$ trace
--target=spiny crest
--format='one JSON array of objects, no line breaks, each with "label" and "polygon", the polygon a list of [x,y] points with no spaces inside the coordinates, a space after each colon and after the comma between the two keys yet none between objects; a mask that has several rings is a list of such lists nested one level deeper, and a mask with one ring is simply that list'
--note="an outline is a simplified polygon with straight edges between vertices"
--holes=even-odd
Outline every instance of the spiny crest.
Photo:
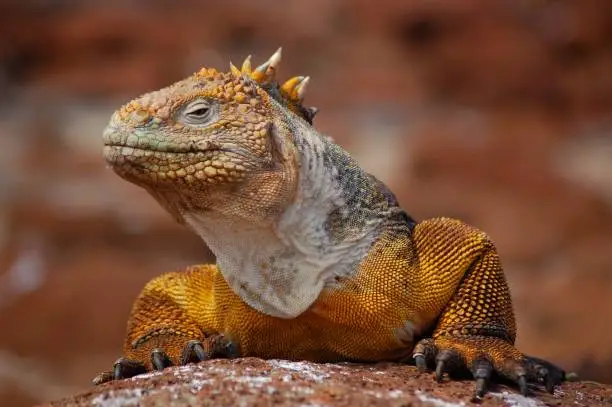
[{"label": "spiny crest", "polygon": [[248,76],[256,82],[273,97],[282,104],[301,116],[311,124],[314,117],[319,110],[315,107],[304,107],[302,103],[304,99],[306,90],[310,80],[309,76],[296,76],[289,79],[280,86],[275,78],[275,75],[281,60],[282,48],[279,48],[267,61],[256,68],[252,69],[250,55],[245,59],[240,70],[230,62],[230,72],[237,77],[244,75]]}]

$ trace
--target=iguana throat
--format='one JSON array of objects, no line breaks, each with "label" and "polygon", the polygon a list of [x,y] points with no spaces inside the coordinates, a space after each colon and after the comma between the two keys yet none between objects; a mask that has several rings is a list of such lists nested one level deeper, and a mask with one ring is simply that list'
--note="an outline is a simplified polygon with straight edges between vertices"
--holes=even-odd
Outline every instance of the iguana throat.
[{"label": "iguana throat", "polygon": [[293,318],[305,311],[319,296],[324,289],[336,285],[338,278],[349,277],[355,274],[360,263],[378,237],[381,226],[390,211],[384,196],[371,192],[376,190],[375,179],[362,171],[344,151],[304,124],[293,125],[289,128],[280,123],[278,131],[291,131],[286,135],[298,151],[299,163],[297,167],[297,192],[294,199],[269,227],[261,227],[230,216],[225,216],[215,211],[184,214],[185,221],[201,236],[216,256],[219,268],[229,285],[246,303],[263,313],[280,318]]}]

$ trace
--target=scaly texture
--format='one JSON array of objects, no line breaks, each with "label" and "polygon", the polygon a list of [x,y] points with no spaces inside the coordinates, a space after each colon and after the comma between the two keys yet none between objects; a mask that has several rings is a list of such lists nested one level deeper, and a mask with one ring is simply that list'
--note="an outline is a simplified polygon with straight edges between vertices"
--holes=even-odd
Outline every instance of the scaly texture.
[{"label": "scaly texture", "polygon": [[405,213],[384,184],[362,170],[351,156],[311,126],[316,109],[301,105],[309,78],[297,76],[280,85],[274,80],[281,50],[253,71],[248,57],[240,70],[232,65],[228,74],[207,67],[181,82],[131,101],[114,114],[104,134],[106,159],[120,176],[146,189],[179,221],[199,233],[217,257],[217,265],[202,265],[160,276],[147,284],[131,311],[123,358],[95,379],[96,384],[149,370],[216,357],[250,356],[318,361],[391,361],[414,360],[419,368],[435,367],[438,380],[445,374],[471,374],[477,380],[476,396],[481,398],[493,373],[516,382],[525,394],[528,382],[543,382],[549,390],[564,379],[564,372],[546,361],[524,355],[513,347],[516,333],[510,294],[495,247],[484,233],[455,219],[437,218],[417,223]]}]

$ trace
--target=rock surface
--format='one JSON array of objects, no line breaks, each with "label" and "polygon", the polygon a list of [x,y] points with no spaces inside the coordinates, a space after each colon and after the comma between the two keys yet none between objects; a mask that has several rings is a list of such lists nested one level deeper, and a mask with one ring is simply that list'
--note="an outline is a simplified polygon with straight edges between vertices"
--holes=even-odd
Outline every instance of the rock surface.
[{"label": "rock surface", "polygon": [[[126,406],[187,406],[202,405],[251,406],[270,405],[285,406],[414,406],[459,407],[471,404],[473,384],[467,381],[447,381],[438,385],[433,379],[431,373],[420,373],[412,366],[393,364],[362,365],[358,364],[324,364],[246,358],[233,360],[214,360],[195,365],[169,368],[163,371],[141,375],[134,378],[101,386],[66,399],[44,405],[51,407],[66,407],[89,406],[103,407]],[[485,406],[525,407],[564,406],[599,406],[612,405],[612,387],[595,383],[576,383],[564,383],[552,395],[535,389],[532,397],[522,397],[514,389],[495,384],[480,405]]]}]

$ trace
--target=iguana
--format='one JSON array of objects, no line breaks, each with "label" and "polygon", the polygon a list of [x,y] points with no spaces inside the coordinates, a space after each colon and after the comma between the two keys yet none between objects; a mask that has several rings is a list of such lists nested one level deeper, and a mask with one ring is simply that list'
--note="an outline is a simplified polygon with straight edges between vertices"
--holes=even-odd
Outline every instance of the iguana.
[{"label": "iguana", "polygon": [[563,370],[546,361],[525,355],[514,347],[516,329],[510,293],[494,243],[485,233],[456,219],[437,218],[416,222],[401,208],[392,192],[380,181],[362,169],[348,153],[311,125],[317,109],[304,107],[303,100],[309,77],[295,76],[281,85],[274,79],[281,57],[280,48],[268,61],[253,70],[249,56],[240,69],[231,64],[229,73],[206,68],[179,82],[131,101],[114,113],[103,135],[105,159],[119,176],[147,190],[175,219],[200,235],[216,257],[217,264],[198,265],[159,276],[148,283],[135,302],[128,324],[123,357],[93,380],[96,384],[129,377],[143,372],[218,357],[255,357],[326,362],[343,361],[367,362],[396,361],[413,362],[421,371],[432,367],[439,382],[445,373],[453,376],[471,374],[476,381],[475,397],[482,397],[492,376],[496,375],[516,383],[523,395],[528,393],[528,383],[542,383],[549,392],[565,379]]}]

